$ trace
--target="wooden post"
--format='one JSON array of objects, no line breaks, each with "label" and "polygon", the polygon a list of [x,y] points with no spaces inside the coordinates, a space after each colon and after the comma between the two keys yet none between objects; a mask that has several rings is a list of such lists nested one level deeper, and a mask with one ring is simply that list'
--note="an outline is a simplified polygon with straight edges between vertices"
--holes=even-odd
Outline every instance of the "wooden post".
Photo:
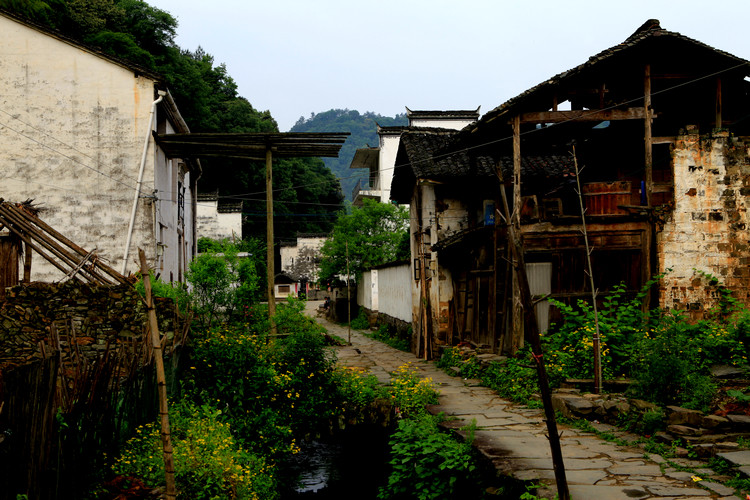
[{"label": "wooden post", "polygon": [[275,311],[275,300],[274,283],[275,279],[274,260],[273,198],[272,169],[272,154],[271,147],[267,145],[266,152],[266,193],[267,215],[267,286],[268,306],[269,322],[272,336],[276,336]]},{"label": "wooden post", "polygon": [[151,343],[156,367],[158,388],[159,410],[161,421],[161,436],[165,469],[166,493],[166,499],[171,500],[176,499],[176,491],[175,476],[168,410],[166,380],[161,343],[156,314],[151,293],[151,287],[149,270],[144,250],[139,248],[139,255],[142,278],[144,282],[146,306],[147,306]]},{"label": "wooden post", "polygon": [[594,285],[593,270],[591,260],[591,254],[592,250],[589,246],[585,215],[585,211],[580,181],[580,171],[578,167],[575,146],[573,146],[573,157],[576,177],[577,187],[582,220],[582,230],[584,238],[588,268],[588,273],[590,281],[595,328],[593,336],[594,372],[594,393],[599,395],[602,391],[602,378],[601,357],[600,332],[598,319],[597,298],[598,292]]},{"label": "wooden post", "polygon": [[715,127],[717,129],[722,129],[722,81],[721,77],[717,77],[716,84],[716,104]]},{"label": "wooden post", "polygon": [[32,249],[28,243],[24,243],[24,265],[23,282],[26,284],[31,283],[32,252]]},{"label": "wooden post", "polygon": [[552,406],[551,393],[544,363],[538,326],[525,268],[523,249],[519,233],[511,222],[511,217],[503,184],[502,172],[498,166],[498,174],[500,181],[503,207],[508,233],[508,242],[513,258],[515,273],[518,277],[526,321],[529,328],[528,336],[531,343],[533,356],[537,369],[538,381],[544,408],[554,472],[558,493],[559,500],[566,500],[570,499],[560,442],[554,410]]},{"label": "wooden post", "polygon": [[[515,230],[520,232],[521,184],[520,120],[520,115],[516,115],[513,119],[513,165],[514,169],[513,176],[513,210],[509,217],[509,223],[513,225]],[[523,305],[521,301],[521,291],[517,273],[514,273],[513,278],[512,324],[512,330],[510,354],[513,355],[524,345]],[[504,189],[501,189],[503,196],[505,195]]]},{"label": "wooden post", "polygon": [[644,106],[645,110],[644,129],[645,157],[645,179],[646,203],[648,207],[651,207],[651,195],[653,191],[653,175],[652,171],[653,165],[652,134],[651,83],[651,69],[650,64],[646,64],[644,78]]}]

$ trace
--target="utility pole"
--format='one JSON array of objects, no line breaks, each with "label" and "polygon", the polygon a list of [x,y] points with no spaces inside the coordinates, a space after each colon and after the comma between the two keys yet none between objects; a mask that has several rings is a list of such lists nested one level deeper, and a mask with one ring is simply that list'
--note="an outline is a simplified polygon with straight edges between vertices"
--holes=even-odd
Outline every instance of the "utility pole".
[{"label": "utility pole", "polygon": [[349,242],[345,240],[344,245],[346,248],[346,310],[347,326],[349,333],[349,345],[352,345],[352,305],[350,301],[351,299],[351,292],[349,286]]},{"label": "utility pole", "polygon": [[275,302],[274,283],[275,279],[274,260],[274,239],[273,216],[273,199],[272,176],[272,151],[270,145],[266,146],[266,189],[267,219],[267,278],[268,310],[271,336],[276,336],[275,311]]}]

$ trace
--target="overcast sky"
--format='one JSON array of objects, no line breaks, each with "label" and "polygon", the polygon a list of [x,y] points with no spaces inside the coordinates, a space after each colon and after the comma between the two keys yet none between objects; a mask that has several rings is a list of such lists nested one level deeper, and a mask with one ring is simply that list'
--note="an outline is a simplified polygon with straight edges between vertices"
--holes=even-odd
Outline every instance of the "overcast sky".
[{"label": "overcast sky", "polygon": [[369,0],[148,0],[149,4],[172,14],[179,22],[177,42],[184,49],[195,50],[199,45],[219,63],[225,63],[241,94],[258,110],[270,110],[282,131],[288,131],[300,117],[337,108],[370,111],[389,116],[411,110],[481,109],[482,115],[512,97],[554,75],[584,62],[589,56],[623,41],[649,18],[659,19],[663,28],[680,33],[745,59],[750,59],[750,0],[703,1],[579,0]]}]

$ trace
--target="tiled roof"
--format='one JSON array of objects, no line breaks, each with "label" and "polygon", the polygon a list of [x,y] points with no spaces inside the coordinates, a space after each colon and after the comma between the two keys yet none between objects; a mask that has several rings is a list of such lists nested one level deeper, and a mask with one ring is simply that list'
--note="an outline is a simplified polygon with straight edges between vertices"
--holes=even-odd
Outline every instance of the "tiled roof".
[{"label": "tiled roof", "polygon": [[[633,34],[621,43],[592,56],[585,62],[573,68],[558,74],[512,98],[484,115],[476,125],[467,127],[467,132],[475,129],[485,123],[508,113],[514,108],[535,96],[558,86],[565,81],[576,77],[602,63],[624,55],[644,46],[649,42],[661,43],[669,40],[683,42],[712,53],[716,56],[727,59],[739,65],[748,64],[747,60],[742,59],[727,52],[719,50],[701,42],[675,32],[664,30],[660,25],[658,20],[650,19]],[[747,69],[750,73],[750,64]]]},{"label": "tiled roof", "polygon": [[[468,178],[497,178],[496,165],[500,162],[505,180],[511,179],[513,169],[513,161],[511,155],[495,156],[485,154],[477,155],[466,149],[454,150],[453,139],[460,133],[456,130],[411,127],[402,134],[391,191],[391,195],[394,200],[406,203],[411,195],[412,186],[417,179],[427,179],[443,181]],[[573,175],[573,160],[569,154],[549,153],[523,156],[521,164],[522,174],[527,180],[564,178]]]},{"label": "tiled roof", "polygon": [[410,118],[469,118],[478,119],[480,107],[475,110],[410,110],[407,106],[407,116]]}]

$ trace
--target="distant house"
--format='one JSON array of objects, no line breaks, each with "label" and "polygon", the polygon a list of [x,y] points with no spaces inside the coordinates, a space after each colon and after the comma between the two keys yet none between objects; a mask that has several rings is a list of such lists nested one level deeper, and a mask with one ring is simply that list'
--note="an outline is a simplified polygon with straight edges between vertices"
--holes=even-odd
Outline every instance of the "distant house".
[{"label": "distant house", "polygon": [[369,175],[367,182],[360,182],[355,186],[352,196],[354,206],[361,206],[363,198],[370,198],[385,203],[390,201],[390,193],[400,135],[405,130],[411,127],[424,128],[441,128],[458,130],[476,121],[479,117],[479,108],[474,110],[432,111],[413,111],[406,107],[408,122],[408,126],[382,127],[378,125],[377,130],[379,141],[379,146],[357,149],[350,165],[351,169],[368,169]]},{"label": "distant house", "polygon": [[297,283],[297,290],[309,294],[311,290],[316,290],[320,272],[320,250],[328,237],[326,233],[298,233],[295,242],[281,242],[280,247],[281,270],[284,275]]},{"label": "distant house", "polygon": [[[514,352],[523,342],[523,319],[518,309],[505,220],[496,216],[502,206],[501,187],[505,190],[513,218],[518,217],[532,293],[570,304],[591,299],[580,207],[584,203],[595,285],[601,300],[621,282],[631,297],[654,275],[669,270],[659,289],[650,296],[650,305],[682,310],[697,320],[716,303],[716,296],[707,291],[705,273],[715,276],[742,302],[750,305],[750,249],[747,244],[750,196],[750,65],[747,61],[661,27],[652,19],[622,43],[593,56],[585,62],[530,89],[494,109],[460,132],[415,130],[402,133],[396,163],[410,166],[395,171],[391,196],[394,201],[411,205],[413,324],[424,349],[465,340],[488,346],[496,352]],[[542,302],[535,313],[543,326],[559,317],[559,312]],[[582,167],[579,198],[574,163]]]},{"label": "distant house", "polygon": [[197,198],[197,234],[199,238],[208,238],[214,240],[242,240],[242,216],[243,202],[230,199],[220,199],[217,191],[207,193],[198,193]]},{"label": "distant house", "polygon": [[[27,22],[0,9],[0,31],[3,35],[3,48],[0,52],[0,101],[2,105],[0,117],[0,198],[18,202],[33,199],[41,210],[40,217],[84,248],[96,250],[97,256],[125,275],[137,270],[137,248],[143,248],[156,272],[165,280],[183,280],[186,266],[196,252],[196,181],[200,174],[199,163],[168,157],[155,143],[151,133],[189,132],[161,77],[123,61],[104,55],[57,33]],[[54,267],[41,262],[33,269],[32,280],[56,280],[62,276]]]}]

